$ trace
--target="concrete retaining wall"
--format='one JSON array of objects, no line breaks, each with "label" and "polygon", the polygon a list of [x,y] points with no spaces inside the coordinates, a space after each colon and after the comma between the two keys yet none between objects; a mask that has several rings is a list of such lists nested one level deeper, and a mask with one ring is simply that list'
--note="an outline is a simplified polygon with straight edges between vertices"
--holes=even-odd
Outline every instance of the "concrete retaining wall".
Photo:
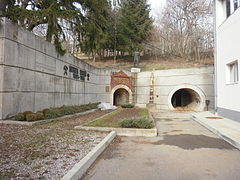
[{"label": "concrete retaining wall", "polygon": [[[214,71],[213,67],[205,67],[201,68],[196,68],[178,69],[164,70],[154,71],[154,102],[157,108],[162,109],[172,109],[171,104],[171,97],[170,97],[173,93],[179,89],[184,88],[189,88],[199,92],[203,97],[203,101],[210,100],[210,109],[214,109]],[[138,73],[137,82],[137,106],[145,107],[149,103],[150,87],[149,89],[150,81],[150,76],[151,72],[142,72]],[[204,108],[206,109],[204,101]]]},{"label": "concrete retaining wall", "polygon": [[[42,109],[52,107],[59,107],[63,105],[78,105],[93,102],[113,102],[111,92],[107,92],[106,86],[110,86],[110,81],[111,75],[120,70],[108,69],[98,69],[75,58],[68,53],[61,57],[55,50],[55,46],[41,38],[13,24],[8,19],[2,19],[0,26],[0,119],[6,119],[20,112],[29,110],[35,112]],[[190,88],[197,91],[202,98],[203,110],[205,107],[205,100],[210,99],[210,109],[213,108],[214,103],[213,70],[212,66],[205,68],[196,68],[154,71],[154,102],[157,108],[164,109],[171,109],[171,95],[179,88]],[[150,76],[151,72],[142,72],[137,74],[137,105],[144,108],[149,103],[150,87]],[[76,79],[70,69],[71,68],[78,71],[78,75],[80,75],[80,69],[90,75],[89,81],[86,76],[85,80]],[[129,71],[124,73],[130,75]],[[130,103],[132,98],[130,93]]]},{"label": "concrete retaining wall", "polygon": [[[35,112],[50,107],[58,107],[64,105],[77,105],[101,101],[110,102],[110,96],[109,92],[106,92],[106,86],[110,86],[110,77],[111,73],[117,71],[112,69],[99,69],[78,60],[68,53],[61,57],[55,50],[55,46],[41,38],[13,24],[8,19],[2,19],[0,27],[0,119],[5,119],[16,114],[17,113],[29,110]],[[73,78],[73,73],[69,72],[70,65],[71,66],[79,70],[86,70],[86,73],[90,75],[89,80],[82,81],[82,80]],[[68,67],[67,75],[66,73],[65,75],[64,66]]]}]

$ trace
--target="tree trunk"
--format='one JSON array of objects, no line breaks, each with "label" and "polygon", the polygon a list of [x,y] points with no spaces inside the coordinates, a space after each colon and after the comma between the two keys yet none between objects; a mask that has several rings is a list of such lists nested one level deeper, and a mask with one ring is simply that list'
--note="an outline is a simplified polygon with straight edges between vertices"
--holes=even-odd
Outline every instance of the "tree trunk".
[{"label": "tree trunk", "polygon": [[94,51],[92,55],[93,55],[93,61],[95,64],[96,60],[96,53]]},{"label": "tree trunk", "polygon": [[1,0],[0,3],[0,14],[1,16],[4,15],[5,11],[6,11],[7,1],[8,0]]}]

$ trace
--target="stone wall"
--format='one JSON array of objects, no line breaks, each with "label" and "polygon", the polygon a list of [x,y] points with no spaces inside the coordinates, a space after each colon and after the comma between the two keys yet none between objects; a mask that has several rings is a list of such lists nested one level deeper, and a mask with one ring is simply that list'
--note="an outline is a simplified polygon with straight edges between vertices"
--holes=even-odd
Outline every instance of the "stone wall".
[{"label": "stone wall", "polygon": [[[52,107],[59,107],[63,105],[78,105],[93,102],[110,102],[110,92],[106,91],[106,86],[110,86],[110,78],[112,73],[116,71],[111,69],[108,70],[96,68],[79,60],[68,54],[61,56],[55,51],[55,46],[41,38],[13,24],[8,19],[2,19],[0,27],[0,119],[5,119],[14,115],[17,113],[29,110],[35,112],[42,109]],[[76,77],[76,73],[69,72],[78,70],[78,75],[80,75],[80,70],[89,74],[89,81],[86,76],[84,81]],[[63,70],[66,65],[67,69]]]},{"label": "stone wall", "polygon": [[[206,110],[205,100],[210,100],[210,109],[214,109],[214,72],[213,67],[204,67],[202,68],[175,69],[168,70],[164,70],[154,71],[154,102],[157,108],[162,109],[174,109],[171,105],[171,98],[174,92],[175,92],[179,89],[186,88],[191,89],[197,92],[202,99],[202,106],[197,110]],[[149,103],[150,87],[149,88],[150,82],[150,78],[151,72],[142,72],[138,73],[137,80],[137,106],[145,107]]]}]

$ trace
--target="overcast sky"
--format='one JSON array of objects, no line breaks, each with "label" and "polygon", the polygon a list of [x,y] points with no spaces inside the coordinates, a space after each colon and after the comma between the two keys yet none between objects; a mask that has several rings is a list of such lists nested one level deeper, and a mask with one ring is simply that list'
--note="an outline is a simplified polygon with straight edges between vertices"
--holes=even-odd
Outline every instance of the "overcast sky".
[{"label": "overcast sky", "polygon": [[148,0],[151,5],[152,13],[153,16],[156,12],[160,13],[157,11],[161,11],[165,4],[166,0]]}]

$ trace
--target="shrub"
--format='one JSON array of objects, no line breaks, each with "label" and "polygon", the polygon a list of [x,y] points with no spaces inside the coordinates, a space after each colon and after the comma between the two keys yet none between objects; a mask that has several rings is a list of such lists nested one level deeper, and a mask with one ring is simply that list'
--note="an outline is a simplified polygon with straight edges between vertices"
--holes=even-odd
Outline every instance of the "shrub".
[{"label": "shrub", "polygon": [[58,117],[58,115],[50,109],[46,109],[44,110],[43,111],[44,119],[53,119]]},{"label": "shrub", "polygon": [[25,121],[26,120],[24,114],[23,113],[19,113],[15,116],[15,120],[20,121]]},{"label": "shrub", "polygon": [[44,114],[48,111],[50,111],[50,109],[46,108],[47,109],[43,109],[42,112]]},{"label": "shrub", "polygon": [[153,122],[151,121],[149,121],[148,117],[142,116],[144,117],[135,117],[128,119],[124,119],[121,123],[121,127],[126,128],[138,128],[149,129],[153,128]]},{"label": "shrub", "polygon": [[36,120],[43,120],[44,118],[44,114],[42,112],[38,112],[34,114],[36,114]]},{"label": "shrub", "polygon": [[124,108],[133,108],[135,106],[132,104],[121,104],[121,107]]},{"label": "shrub", "polygon": [[37,119],[37,115],[34,113],[28,113],[26,116],[26,120],[29,122],[36,121]]},{"label": "shrub", "polygon": [[50,110],[55,114],[56,114],[56,116],[60,117],[65,115],[62,111],[62,109],[60,108],[55,108]]},{"label": "shrub", "polygon": [[32,114],[34,112],[30,111],[27,111],[23,112],[23,114],[26,121],[26,117],[28,114]]},{"label": "shrub", "polygon": [[[41,111],[39,111],[36,113],[34,113],[30,111],[26,111],[22,113],[20,113],[15,116],[15,120],[22,121],[26,120],[29,121],[33,121],[47,119],[52,119],[66,115],[70,115],[86,111],[86,110],[95,109],[96,109],[99,103],[89,103],[89,104],[77,106],[63,106],[59,108],[52,108],[48,109],[48,108]],[[27,117],[28,115],[28,119]]]},{"label": "shrub", "polygon": [[77,111],[74,107],[70,106],[64,106],[66,107],[62,107],[61,110],[61,114],[65,115],[69,115],[77,113]]}]

